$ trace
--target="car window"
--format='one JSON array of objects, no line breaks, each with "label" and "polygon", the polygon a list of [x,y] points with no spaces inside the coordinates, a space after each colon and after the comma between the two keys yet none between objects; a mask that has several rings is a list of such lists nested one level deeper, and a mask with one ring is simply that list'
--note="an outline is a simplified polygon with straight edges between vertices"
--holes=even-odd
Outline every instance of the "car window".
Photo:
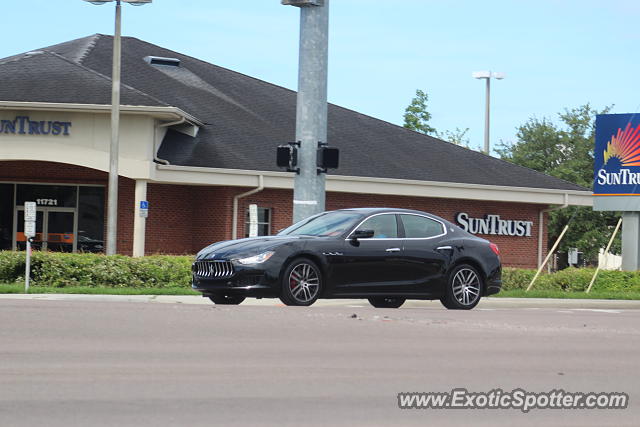
[{"label": "car window", "polygon": [[324,236],[338,236],[350,229],[357,221],[363,217],[362,213],[347,211],[334,211],[332,212],[326,212],[301,221],[279,232],[278,235],[299,235]]},{"label": "car window", "polygon": [[377,215],[368,219],[357,228],[360,230],[373,230],[374,234],[373,238],[397,238],[398,236],[396,217],[395,214],[386,214],[382,215]]},{"label": "car window", "polygon": [[426,238],[436,236],[444,233],[443,225],[439,222],[422,216],[402,214],[401,218],[404,228],[406,238]]}]

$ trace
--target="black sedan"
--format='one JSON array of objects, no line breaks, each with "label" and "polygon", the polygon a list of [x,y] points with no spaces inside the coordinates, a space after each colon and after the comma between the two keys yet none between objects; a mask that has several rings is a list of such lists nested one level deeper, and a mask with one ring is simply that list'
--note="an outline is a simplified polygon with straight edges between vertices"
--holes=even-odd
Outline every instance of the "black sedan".
[{"label": "black sedan", "polygon": [[319,298],[367,298],[374,307],[399,308],[406,299],[439,300],[449,309],[471,309],[478,303],[481,297],[499,292],[501,285],[501,265],[497,245],[472,235],[442,218],[423,212],[403,209],[367,208],[324,212],[301,221],[283,230],[276,235],[219,242],[206,247],[198,253],[192,269],[193,277],[192,287],[217,304],[239,304],[247,297],[278,297],[287,305],[309,306]]}]

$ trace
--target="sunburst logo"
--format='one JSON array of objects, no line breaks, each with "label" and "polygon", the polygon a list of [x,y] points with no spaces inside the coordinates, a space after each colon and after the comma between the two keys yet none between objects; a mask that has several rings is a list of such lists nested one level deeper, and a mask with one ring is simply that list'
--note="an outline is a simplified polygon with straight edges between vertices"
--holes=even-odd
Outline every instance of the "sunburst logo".
[{"label": "sunburst logo", "polygon": [[618,159],[620,165],[625,167],[634,166],[640,166],[640,124],[635,128],[631,127],[631,123],[628,123],[623,132],[622,128],[618,128],[617,133],[611,137],[611,140],[607,142],[606,148],[604,151],[604,165],[611,159]]}]

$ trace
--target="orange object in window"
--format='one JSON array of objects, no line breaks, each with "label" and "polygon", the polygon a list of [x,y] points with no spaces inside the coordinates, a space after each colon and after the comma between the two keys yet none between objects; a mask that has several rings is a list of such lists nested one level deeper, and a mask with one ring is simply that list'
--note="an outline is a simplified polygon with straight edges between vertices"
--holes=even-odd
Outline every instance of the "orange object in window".
[{"label": "orange object in window", "polygon": [[[26,242],[26,237],[24,233],[25,232],[16,232],[16,241],[19,242]],[[34,242],[41,242],[42,240],[42,233],[36,233],[35,237],[31,240]]]},{"label": "orange object in window", "polygon": [[[55,243],[73,244],[74,240],[74,236],[73,233],[48,233],[48,242]],[[23,232],[16,232],[16,242],[25,242],[26,238]],[[42,233],[36,233],[36,235],[33,239],[33,242],[42,242]]]}]

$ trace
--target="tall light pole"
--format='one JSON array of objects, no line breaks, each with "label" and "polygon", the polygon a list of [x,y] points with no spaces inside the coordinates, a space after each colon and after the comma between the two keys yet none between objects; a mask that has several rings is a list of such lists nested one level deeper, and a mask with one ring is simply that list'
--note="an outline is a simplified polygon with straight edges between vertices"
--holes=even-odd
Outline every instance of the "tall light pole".
[{"label": "tall light pole", "polygon": [[[116,254],[117,248],[117,214],[118,192],[118,171],[120,104],[121,72],[121,1],[137,6],[143,5],[152,2],[152,0],[116,0],[115,23],[115,27],[113,43],[112,93],[111,110],[111,128],[110,161],[108,184],[107,221],[106,255],[112,255]],[[115,1],[113,0],[83,0],[96,5],[102,5]]]},{"label": "tall light pole", "polygon": [[325,210],[325,173],[318,173],[317,162],[317,151],[320,144],[327,144],[327,93],[329,0],[281,0],[282,4],[300,7],[300,24],[299,69],[296,119],[296,141],[300,142],[298,160],[299,174],[295,175],[293,205],[293,223],[297,222]]},{"label": "tall light pole", "polygon": [[500,80],[505,78],[505,73],[501,72],[481,71],[477,72],[473,72],[472,77],[479,79],[486,79],[486,94],[485,117],[484,145],[484,150],[485,154],[490,155],[490,82],[491,78],[496,78],[494,79]]}]

